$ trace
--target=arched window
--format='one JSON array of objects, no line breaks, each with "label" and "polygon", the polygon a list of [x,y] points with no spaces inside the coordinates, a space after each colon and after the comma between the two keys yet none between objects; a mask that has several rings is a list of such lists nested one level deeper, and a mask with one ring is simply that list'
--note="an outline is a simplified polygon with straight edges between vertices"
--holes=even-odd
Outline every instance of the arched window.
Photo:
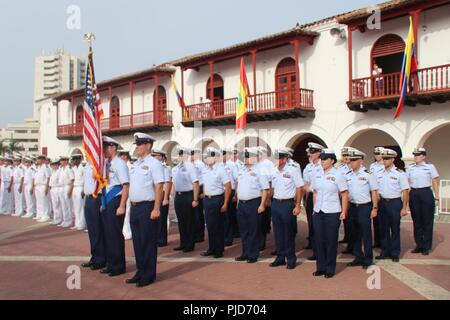
[{"label": "arched window", "polygon": [[[208,79],[206,91],[206,97],[212,102],[211,109],[214,115],[224,115],[224,106],[223,102],[224,98],[224,82],[221,76],[214,74],[213,77],[213,81],[211,81],[211,78]],[[213,96],[211,98],[211,88]]]},{"label": "arched window", "polygon": [[372,91],[375,96],[393,95],[399,93],[399,88],[400,74],[403,60],[405,45],[404,41],[400,36],[393,34],[387,34],[378,39],[374,44],[372,48],[371,59],[371,76],[375,79],[372,83]]},{"label": "arched window", "polygon": [[161,123],[166,123],[167,121],[167,100],[166,91],[164,87],[162,86],[158,86],[158,101],[156,101],[156,88],[154,91],[153,98],[153,102],[154,110],[155,114],[158,113],[158,118]]},{"label": "arched window", "polygon": [[110,129],[115,129],[120,127],[120,102],[118,97],[116,96],[115,96],[111,99],[110,110]]},{"label": "arched window", "polygon": [[83,129],[83,107],[82,105],[78,105],[76,109],[75,125],[75,129],[77,133],[81,133]]},{"label": "arched window", "polygon": [[296,107],[296,90],[297,86],[296,67],[296,63],[294,59],[290,58],[284,58],[277,66],[275,75],[277,98],[277,109],[288,109]]}]

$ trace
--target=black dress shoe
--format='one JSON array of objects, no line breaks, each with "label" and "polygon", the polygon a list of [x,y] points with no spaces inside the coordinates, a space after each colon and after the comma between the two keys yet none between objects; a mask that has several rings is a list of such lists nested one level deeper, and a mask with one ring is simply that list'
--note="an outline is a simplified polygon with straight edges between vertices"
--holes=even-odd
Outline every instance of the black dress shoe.
[{"label": "black dress shoe", "polygon": [[395,262],[399,262],[400,261],[399,257],[392,257],[392,261]]},{"label": "black dress shoe", "polygon": [[345,254],[352,254],[353,252],[354,251],[350,249],[346,249],[340,253]]},{"label": "black dress shoe", "polygon": [[260,251],[264,251],[266,248],[266,246],[262,246],[260,249]]},{"label": "black dress shoe", "polygon": [[189,249],[185,249],[181,250],[185,253],[192,252],[194,251],[194,248],[187,248]]},{"label": "black dress shoe", "polygon": [[161,247],[165,247],[169,244],[165,243],[158,243],[158,245],[156,246]]},{"label": "black dress shoe", "polygon": [[184,250],[184,247],[179,246],[172,249],[175,251],[180,251]]},{"label": "black dress shoe", "polygon": [[195,243],[200,243],[204,242],[204,238],[199,239],[195,240]]},{"label": "black dress shoe", "polygon": [[428,250],[423,250],[422,253],[422,255],[427,256],[429,255],[430,251]]},{"label": "black dress shoe", "polygon": [[277,255],[277,251],[275,251],[277,250],[273,251],[270,253],[272,256],[276,256]]},{"label": "black dress shoe", "polygon": [[234,245],[233,244],[233,242],[228,242],[230,243],[225,243],[224,246],[227,247]]},{"label": "black dress shoe", "polygon": [[121,275],[125,273],[125,271],[112,271],[114,272],[110,272],[108,275],[111,277],[115,277]]},{"label": "black dress shoe", "polygon": [[290,270],[295,269],[296,268],[296,264],[288,264],[286,268]]},{"label": "black dress shoe", "polygon": [[371,266],[374,264],[371,263],[369,264],[363,264],[362,267],[365,271],[366,270]]},{"label": "black dress shoe", "polygon": [[94,264],[89,268],[94,271],[99,270],[105,268],[106,265],[104,264]]},{"label": "black dress shoe", "polygon": [[373,248],[381,248],[381,244],[375,244],[374,243]]},{"label": "black dress shoe", "polygon": [[390,259],[389,258],[391,257],[384,255],[378,255],[380,256],[376,256],[375,259],[380,260]]},{"label": "black dress shoe", "polygon": [[334,277],[334,274],[332,273],[326,273],[325,276],[325,278],[330,278]]},{"label": "black dress shoe", "polygon": [[239,261],[237,262],[242,261],[246,261],[247,259],[248,258],[244,256],[240,256],[238,257],[237,258],[236,256],[235,261]]},{"label": "black dress shoe", "polygon": [[89,268],[95,264],[92,262],[86,262],[88,263],[83,263],[80,265],[84,268]]},{"label": "black dress shoe", "polygon": [[307,257],[307,260],[311,261],[315,261],[317,259],[315,255],[311,255],[313,256]]},{"label": "black dress shoe", "polygon": [[111,271],[109,269],[105,268],[103,269],[101,269],[100,272],[102,274],[109,274]]},{"label": "black dress shoe", "polygon": [[216,259],[224,257],[223,256],[223,254],[214,254],[213,257],[214,258]]},{"label": "black dress shoe", "polygon": [[325,275],[325,272],[321,271],[314,271],[312,275],[316,277],[322,276]]},{"label": "black dress shoe", "polygon": [[146,280],[144,281],[140,280],[140,281],[136,283],[136,287],[141,288],[141,287],[145,287],[153,283],[155,281],[153,280]]},{"label": "black dress shoe", "polygon": [[349,242],[345,239],[342,240],[337,243],[341,244],[343,243],[347,243]]},{"label": "black dress shoe", "polygon": [[308,246],[304,246],[303,249],[306,250],[312,249],[312,246],[310,245],[306,245]]},{"label": "black dress shoe", "polygon": [[126,280],[125,282],[128,284],[135,284],[139,282],[140,280],[140,278],[135,275],[136,276],[131,277],[133,278],[127,279]]},{"label": "black dress shoe", "polygon": [[353,261],[347,264],[347,266],[352,267],[358,266],[362,266],[363,264],[363,263],[359,261],[353,260]]},{"label": "black dress shoe", "polygon": [[249,259],[248,258],[247,263],[256,263],[257,262],[257,258],[252,258],[254,259]]},{"label": "black dress shoe", "polygon": [[270,266],[271,267],[275,267],[282,266],[286,265],[286,262],[284,261],[279,261],[275,260],[274,262],[270,263],[269,267]]},{"label": "black dress shoe", "polygon": [[210,251],[206,251],[200,254],[200,255],[205,257],[210,256],[214,255],[212,254],[214,253]]},{"label": "black dress shoe", "polygon": [[417,247],[413,250],[411,250],[411,253],[415,254],[422,253],[422,249],[421,249]]}]

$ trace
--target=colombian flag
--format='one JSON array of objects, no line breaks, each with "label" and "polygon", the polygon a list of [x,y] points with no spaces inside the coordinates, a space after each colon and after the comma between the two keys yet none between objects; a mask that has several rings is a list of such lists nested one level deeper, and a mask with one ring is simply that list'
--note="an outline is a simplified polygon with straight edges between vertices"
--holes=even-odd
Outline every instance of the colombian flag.
[{"label": "colombian flag", "polygon": [[410,18],[410,24],[403,62],[402,66],[402,70],[400,76],[400,88],[401,88],[399,101],[397,107],[396,112],[394,116],[394,120],[398,118],[401,114],[406,97],[408,88],[408,85],[410,81],[411,73],[417,72],[418,65],[415,40],[414,37],[413,24],[411,16]]},{"label": "colombian flag", "polygon": [[236,110],[236,133],[240,133],[240,130],[245,129],[247,125],[247,107],[249,92],[248,82],[247,80],[244,61],[244,59],[242,56],[240,67],[240,84],[238,98],[238,102]]},{"label": "colombian flag", "polygon": [[176,84],[174,76],[172,74],[171,78],[172,82],[172,88],[176,94],[179,106],[182,108],[183,112],[183,117],[185,118],[187,114],[186,109],[185,103],[176,86]]}]

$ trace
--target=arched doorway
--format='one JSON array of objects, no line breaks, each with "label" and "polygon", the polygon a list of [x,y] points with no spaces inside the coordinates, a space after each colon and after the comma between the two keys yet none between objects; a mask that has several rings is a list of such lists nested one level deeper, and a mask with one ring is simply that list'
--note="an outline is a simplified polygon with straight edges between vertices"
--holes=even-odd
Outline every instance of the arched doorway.
[{"label": "arched doorway", "polygon": [[154,107],[155,115],[157,112],[157,119],[158,119],[160,123],[167,123],[167,100],[166,91],[164,87],[162,86],[158,86],[158,101],[156,101],[156,89],[154,90],[153,101],[153,105],[157,107],[155,109]]},{"label": "arched doorway", "polygon": [[78,105],[76,109],[75,126],[76,133],[82,133],[83,127],[83,107],[82,105]]},{"label": "arched doorway", "polygon": [[450,166],[448,165],[448,161],[450,154],[448,147],[448,137],[450,137],[450,122],[440,127],[436,130],[430,135],[425,139],[423,146],[427,151],[427,161],[435,165],[441,179],[450,180]]},{"label": "arched doorway", "polygon": [[115,96],[111,99],[110,110],[110,129],[115,129],[120,128],[120,102],[118,97],[116,96]]},{"label": "arched doorway", "polygon": [[308,147],[308,143],[317,143],[325,147],[328,147],[323,140],[314,134],[306,133],[301,135],[294,138],[292,143],[290,143],[290,147],[294,150],[294,154],[293,159],[298,162],[303,170],[309,162],[309,160],[306,151]]},{"label": "arched doorway", "polygon": [[297,84],[296,67],[296,63],[294,59],[290,58],[285,58],[277,65],[275,77],[276,96],[277,102],[276,109],[286,109],[293,108],[297,105],[296,102],[296,92]]},{"label": "arched doorway", "polygon": [[365,168],[369,168],[370,164],[374,161],[373,154],[373,149],[376,147],[381,147],[388,148],[394,150],[399,154],[395,161],[395,166],[403,170],[405,169],[405,164],[403,160],[400,160],[403,156],[402,150],[398,143],[392,136],[385,132],[377,129],[367,129],[369,130],[364,130],[357,133],[351,138],[346,146],[350,146],[364,152],[367,156],[364,162]]},{"label": "arched doorway", "polygon": [[[399,94],[400,88],[399,89],[400,74],[402,66],[405,46],[405,43],[400,36],[393,34],[387,34],[378,39],[373,45],[371,53],[371,63],[372,77],[375,79],[372,82],[372,91],[374,96],[392,95]],[[375,71],[375,64],[379,67]]]},{"label": "arched doorway", "polygon": [[[224,98],[224,82],[221,76],[217,74],[213,74],[213,82],[210,77],[207,82],[206,93],[206,97],[211,101],[212,105],[211,104],[213,115],[224,115],[224,106],[223,102]],[[210,95],[212,90],[212,96]]]}]

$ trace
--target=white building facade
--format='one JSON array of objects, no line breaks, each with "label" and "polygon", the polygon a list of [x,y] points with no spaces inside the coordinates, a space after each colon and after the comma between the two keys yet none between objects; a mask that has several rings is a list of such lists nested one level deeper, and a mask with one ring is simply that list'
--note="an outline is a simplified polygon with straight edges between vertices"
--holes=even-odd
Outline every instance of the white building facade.
[{"label": "white building facade", "polygon": [[[133,153],[132,134],[137,131],[147,131],[158,139],[155,146],[174,154],[176,145],[202,147],[212,146],[229,147],[257,144],[267,146],[269,150],[287,146],[295,150],[294,158],[304,166],[306,162],[305,148],[308,142],[318,142],[339,151],[343,146],[354,146],[370,155],[374,146],[392,147],[401,153],[401,160],[397,163],[401,167],[411,162],[413,148],[423,146],[429,150],[428,161],[435,164],[442,179],[450,179],[449,150],[445,142],[450,136],[450,68],[450,5],[448,1],[431,0],[427,1],[397,1],[380,5],[380,30],[367,28],[367,20],[371,13],[365,9],[354,11],[241,44],[176,60],[155,68],[98,83],[106,119],[102,123],[104,134],[113,136]],[[57,95],[55,104],[50,100],[42,101],[40,149],[45,148],[50,156],[59,156],[81,148],[83,90],[76,90]],[[403,112],[398,120],[392,120],[400,93],[398,86],[404,47],[408,33],[410,15],[413,19],[417,42],[419,67],[415,80],[411,84]],[[244,56],[250,92],[247,130],[234,135],[235,111],[239,86],[240,58]],[[186,105],[183,112],[171,87],[171,76],[173,76]],[[380,75],[372,76],[372,69],[375,62],[382,71]],[[366,166],[373,160],[369,156]]]}]

